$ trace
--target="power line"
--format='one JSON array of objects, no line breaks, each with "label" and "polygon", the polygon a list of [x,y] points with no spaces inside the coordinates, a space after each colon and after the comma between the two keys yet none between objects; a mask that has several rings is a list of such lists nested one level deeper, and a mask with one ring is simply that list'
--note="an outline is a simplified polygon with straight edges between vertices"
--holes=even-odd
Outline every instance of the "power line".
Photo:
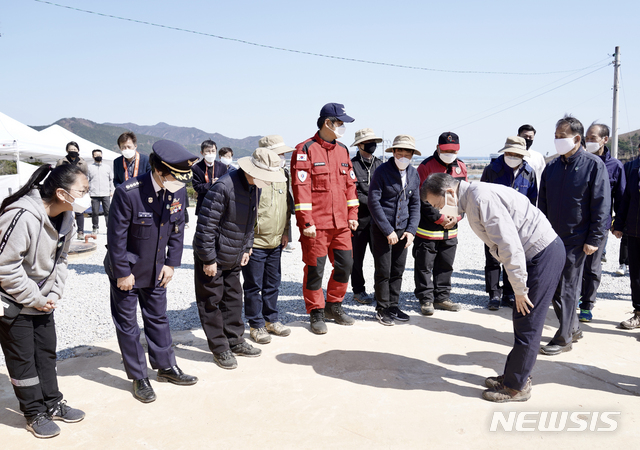
[{"label": "power line", "polygon": [[[623,99],[625,106],[625,110],[627,118],[628,125],[628,129],[629,131],[633,131],[631,128],[630,123],[628,109],[628,107],[626,99],[626,94],[622,78],[622,70],[620,70],[620,82],[622,90],[623,95]],[[621,66],[620,69],[622,69]]]},{"label": "power line", "polygon": [[416,66],[412,66],[390,63],[329,55],[262,44],[235,38],[231,38],[223,36],[187,29],[119,16],[73,7],[43,0],[34,0],[34,1],[62,8],[109,18],[177,31],[199,35],[268,49],[338,60],[382,66],[406,69],[446,73],[472,74],[513,75],[524,75],[529,76],[579,72],[588,69],[590,66],[584,68],[560,71],[538,72],[527,73],[521,72],[484,71],[470,70],[454,70],[430,68]]}]

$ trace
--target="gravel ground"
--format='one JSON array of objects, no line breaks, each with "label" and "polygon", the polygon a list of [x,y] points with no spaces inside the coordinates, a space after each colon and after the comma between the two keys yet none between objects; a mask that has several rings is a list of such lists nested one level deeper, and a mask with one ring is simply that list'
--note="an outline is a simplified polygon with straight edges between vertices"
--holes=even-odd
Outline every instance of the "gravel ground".
[{"label": "gravel ground", "polygon": [[[64,298],[59,302],[56,314],[59,359],[64,359],[74,355],[73,347],[97,344],[116,335],[110,312],[109,301],[109,284],[102,265],[106,250],[105,228],[101,218],[102,234],[98,235],[98,250],[89,256],[70,262]],[[452,300],[461,304],[464,309],[485,308],[488,298],[484,290],[484,255],[483,244],[471,230],[467,221],[463,220],[460,225],[459,240],[454,268]],[[174,277],[168,288],[168,316],[172,330],[186,330],[201,327],[195,302],[193,274],[194,261],[191,243],[195,229],[195,215],[190,207],[191,227],[185,230],[185,247],[181,266],[176,269]],[[283,270],[279,301],[280,320],[284,323],[295,321],[308,321],[302,297],[303,266],[300,247],[295,236],[296,249],[291,252],[283,252],[282,263]],[[629,300],[629,309],[632,310],[628,276],[621,277],[614,274],[618,266],[619,241],[610,235],[607,246],[607,261],[603,266],[603,274],[598,296],[598,302],[606,302],[610,299]],[[410,314],[418,314],[419,304],[414,296],[413,257],[409,251],[399,307]],[[345,310],[357,320],[375,321],[375,307],[362,305],[354,301],[349,287],[344,304]],[[368,293],[373,291],[373,260],[369,252],[365,260],[365,276]],[[324,282],[325,288],[332,267],[327,261]],[[0,354],[0,365],[4,365],[4,356]],[[142,328],[142,321],[138,312],[139,323]]]}]

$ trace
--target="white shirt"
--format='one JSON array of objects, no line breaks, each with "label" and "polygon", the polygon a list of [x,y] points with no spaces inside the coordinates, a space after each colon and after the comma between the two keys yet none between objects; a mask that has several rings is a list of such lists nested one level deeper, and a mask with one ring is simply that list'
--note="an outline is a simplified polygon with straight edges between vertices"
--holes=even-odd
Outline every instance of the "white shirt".
[{"label": "white shirt", "polygon": [[524,159],[533,169],[536,175],[537,187],[539,191],[540,186],[541,178],[543,172],[546,165],[545,159],[543,155],[536,151],[529,149],[530,157],[524,157]]}]

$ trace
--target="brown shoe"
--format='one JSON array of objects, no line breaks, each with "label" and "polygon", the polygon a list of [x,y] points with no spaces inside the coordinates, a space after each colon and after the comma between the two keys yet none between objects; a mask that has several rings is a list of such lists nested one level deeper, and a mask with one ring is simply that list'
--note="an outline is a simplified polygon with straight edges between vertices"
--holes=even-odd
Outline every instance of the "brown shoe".
[{"label": "brown shoe", "polygon": [[520,402],[527,401],[531,396],[532,385],[530,377],[522,391],[520,391],[506,387],[504,384],[500,384],[494,389],[488,389],[483,392],[482,396],[486,400],[498,403],[511,402]]},{"label": "brown shoe", "polygon": [[[485,379],[485,386],[489,388],[494,390],[504,383],[504,375],[500,375],[496,377],[489,377]],[[531,385],[532,381],[531,376],[529,376],[523,390],[531,390]]]},{"label": "brown shoe", "polygon": [[639,328],[640,326],[640,311],[634,311],[634,315],[631,318],[620,323],[620,328],[627,329],[632,329]]},{"label": "brown shoe", "polygon": [[436,309],[452,311],[458,311],[461,309],[460,305],[450,300],[446,300],[442,302],[434,302],[434,308]]}]

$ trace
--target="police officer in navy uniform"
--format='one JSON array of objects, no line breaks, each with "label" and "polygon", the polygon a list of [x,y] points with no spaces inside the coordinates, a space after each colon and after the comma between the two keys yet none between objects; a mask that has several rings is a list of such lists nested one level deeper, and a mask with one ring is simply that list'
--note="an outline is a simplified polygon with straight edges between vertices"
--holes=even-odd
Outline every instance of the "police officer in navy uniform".
[{"label": "police officer in navy uniform", "polygon": [[133,394],[139,401],[146,403],[154,401],[156,397],[148,379],[146,359],[140,341],[140,330],[137,324],[136,314],[137,304],[140,304],[151,366],[158,371],[156,380],[181,385],[191,385],[197,383],[197,378],[183,373],[176,363],[166,311],[167,307],[166,286],[171,281],[175,267],[181,264],[185,218],[186,189],[184,184],[191,179],[191,166],[199,159],[179,144],[164,139],[155,143],[150,158],[152,171],[126,181],[115,190],[107,230],[108,252],[104,262],[111,286],[111,310],[127,376],[133,380]]}]

